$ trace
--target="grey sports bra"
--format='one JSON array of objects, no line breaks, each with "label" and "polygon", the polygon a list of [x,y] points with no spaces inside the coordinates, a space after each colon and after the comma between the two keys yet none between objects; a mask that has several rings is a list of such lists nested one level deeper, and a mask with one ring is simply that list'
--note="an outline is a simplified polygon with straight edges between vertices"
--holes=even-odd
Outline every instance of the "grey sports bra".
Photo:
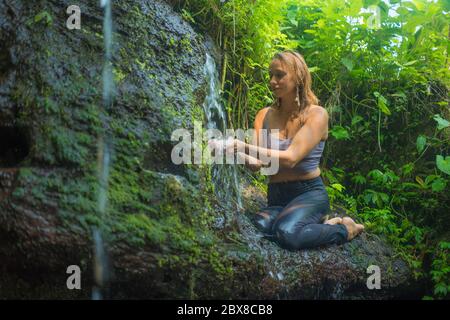
[{"label": "grey sports bra", "polygon": [[[325,145],[325,141],[320,141],[310,152],[305,158],[298,162],[294,168],[296,170],[299,172],[304,173],[310,172],[314,170],[318,167]],[[267,114],[269,112],[266,112],[262,128],[267,130],[267,136],[265,136],[263,140],[267,140],[267,148],[282,150],[287,150],[292,142],[292,138],[284,139],[279,139],[270,134],[271,130],[268,125]],[[271,139],[273,143],[271,146]]]}]

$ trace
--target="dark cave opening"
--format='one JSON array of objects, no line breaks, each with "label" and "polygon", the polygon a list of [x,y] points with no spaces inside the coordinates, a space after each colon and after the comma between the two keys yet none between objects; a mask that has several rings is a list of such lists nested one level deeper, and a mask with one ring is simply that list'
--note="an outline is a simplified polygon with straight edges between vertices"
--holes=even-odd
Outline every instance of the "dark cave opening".
[{"label": "dark cave opening", "polygon": [[20,126],[0,124],[0,167],[14,167],[19,165],[28,155],[30,151],[30,144],[29,144],[26,132],[26,128]]}]

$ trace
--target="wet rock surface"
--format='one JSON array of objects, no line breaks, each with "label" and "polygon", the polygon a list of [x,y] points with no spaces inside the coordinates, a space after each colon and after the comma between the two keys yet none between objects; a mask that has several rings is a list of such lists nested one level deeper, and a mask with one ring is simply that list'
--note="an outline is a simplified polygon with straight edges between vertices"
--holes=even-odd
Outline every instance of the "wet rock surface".
[{"label": "wet rock surface", "polygon": [[[402,299],[421,298],[421,285],[415,281],[407,264],[395,254],[393,250],[382,237],[366,232],[343,245],[297,251],[282,250],[273,242],[265,238],[250,222],[252,213],[265,206],[266,204],[263,194],[250,185],[249,191],[243,193],[249,195],[246,202],[249,207],[247,215],[241,216],[240,221],[242,233],[252,250],[258,251],[264,258],[267,273],[263,281],[264,292],[270,297],[284,299]],[[373,273],[373,271],[368,272],[368,267],[374,265],[380,268],[381,289],[368,289],[367,280]],[[344,208],[335,207],[330,215],[343,217],[348,215]]]}]

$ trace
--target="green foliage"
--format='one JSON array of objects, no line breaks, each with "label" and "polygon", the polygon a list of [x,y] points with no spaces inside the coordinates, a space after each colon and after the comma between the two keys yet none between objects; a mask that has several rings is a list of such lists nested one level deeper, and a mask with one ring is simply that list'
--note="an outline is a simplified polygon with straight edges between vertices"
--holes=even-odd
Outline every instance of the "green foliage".
[{"label": "green foliage", "polygon": [[[419,0],[411,2],[349,1],[302,1],[290,1],[282,29],[289,39],[296,42],[298,51],[303,54],[313,75],[313,89],[329,113],[331,123],[329,148],[325,149],[325,158],[330,157],[335,160],[331,169],[323,168],[323,175],[329,183],[327,189],[332,203],[342,203],[352,207],[352,212],[365,223],[370,231],[387,235],[398,251],[413,267],[417,276],[427,276],[422,264],[423,257],[433,255],[433,240],[448,229],[449,196],[448,187],[450,168],[448,122],[450,111],[448,107],[448,90],[450,75],[447,67],[448,55],[448,11],[444,11],[444,1],[433,3]],[[368,23],[373,14],[366,11],[371,4],[381,8],[380,26],[375,28]],[[444,291],[440,285],[439,294]]]},{"label": "green foliage", "polygon": [[419,154],[424,150],[426,143],[427,140],[425,136],[421,135],[419,135],[417,139],[416,144],[417,150]]},{"label": "green foliage", "polygon": [[435,114],[433,118],[438,124],[437,130],[441,130],[450,126],[450,122],[444,119],[438,114]]},{"label": "green foliage", "polygon": [[350,139],[350,136],[348,130],[341,126],[337,125],[336,125],[329,131],[332,136],[336,138],[336,140],[343,140]]},{"label": "green foliage", "polygon": [[382,95],[379,92],[375,91],[374,94],[375,97],[377,97],[377,104],[381,111],[387,115],[390,115],[391,113],[390,109],[388,107],[387,99]]},{"label": "green foliage", "polygon": [[448,175],[450,175],[450,156],[446,156],[445,158],[441,155],[436,155],[436,164],[437,166],[440,170]]},{"label": "green foliage", "polygon": [[434,284],[434,289],[433,294],[438,298],[448,298],[450,294],[450,256],[449,252],[450,248],[450,242],[441,241],[443,242],[439,242],[437,250],[436,250],[432,264],[432,269],[431,273]]}]

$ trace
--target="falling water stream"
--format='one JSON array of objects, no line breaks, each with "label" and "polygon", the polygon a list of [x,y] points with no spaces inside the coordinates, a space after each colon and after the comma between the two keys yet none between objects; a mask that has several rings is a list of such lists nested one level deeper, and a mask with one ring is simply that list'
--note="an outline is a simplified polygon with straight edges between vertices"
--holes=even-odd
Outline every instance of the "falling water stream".
[{"label": "falling water stream", "polygon": [[[206,119],[206,129],[219,129],[224,135],[226,128],[226,114],[220,100],[219,83],[219,78],[214,59],[208,54],[206,54],[206,62],[204,68],[204,72],[209,85],[208,88],[208,92],[203,104],[203,107]],[[228,203],[236,203],[236,210],[242,210],[242,202],[240,192],[237,165],[221,164],[215,164],[212,168],[212,177],[217,197]]]},{"label": "falling water stream", "polygon": [[[101,221],[105,218],[108,196],[108,183],[110,163],[111,145],[110,137],[106,133],[108,126],[107,111],[111,104],[113,97],[112,62],[111,58],[112,32],[111,0],[101,0],[100,5],[104,10],[103,32],[105,52],[102,76],[102,82],[103,88],[101,118],[102,116],[102,124],[104,133],[98,137],[98,147],[97,152],[99,188],[98,199],[98,209]],[[101,230],[95,226],[92,230],[92,234],[94,245],[94,286],[92,290],[92,300],[98,300],[103,299],[105,294],[105,288],[110,277],[110,271],[106,249]]]},{"label": "falling water stream", "polygon": [[[207,54],[204,70],[209,84],[209,90],[203,105],[206,118],[206,125],[207,129],[219,129],[223,134],[226,127],[226,115],[220,102],[219,79],[214,60]],[[212,177],[218,198],[228,203],[236,202],[238,212],[243,210],[237,167],[236,165],[213,165],[212,172]],[[284,274],[272,266],[269,266],[269,270],[268,275],[276,281],[282,282],[284,279]],[[236,216],[234,216],[236,222],[240,225]],[[286,287],[286,294],[290,293]]]}]

